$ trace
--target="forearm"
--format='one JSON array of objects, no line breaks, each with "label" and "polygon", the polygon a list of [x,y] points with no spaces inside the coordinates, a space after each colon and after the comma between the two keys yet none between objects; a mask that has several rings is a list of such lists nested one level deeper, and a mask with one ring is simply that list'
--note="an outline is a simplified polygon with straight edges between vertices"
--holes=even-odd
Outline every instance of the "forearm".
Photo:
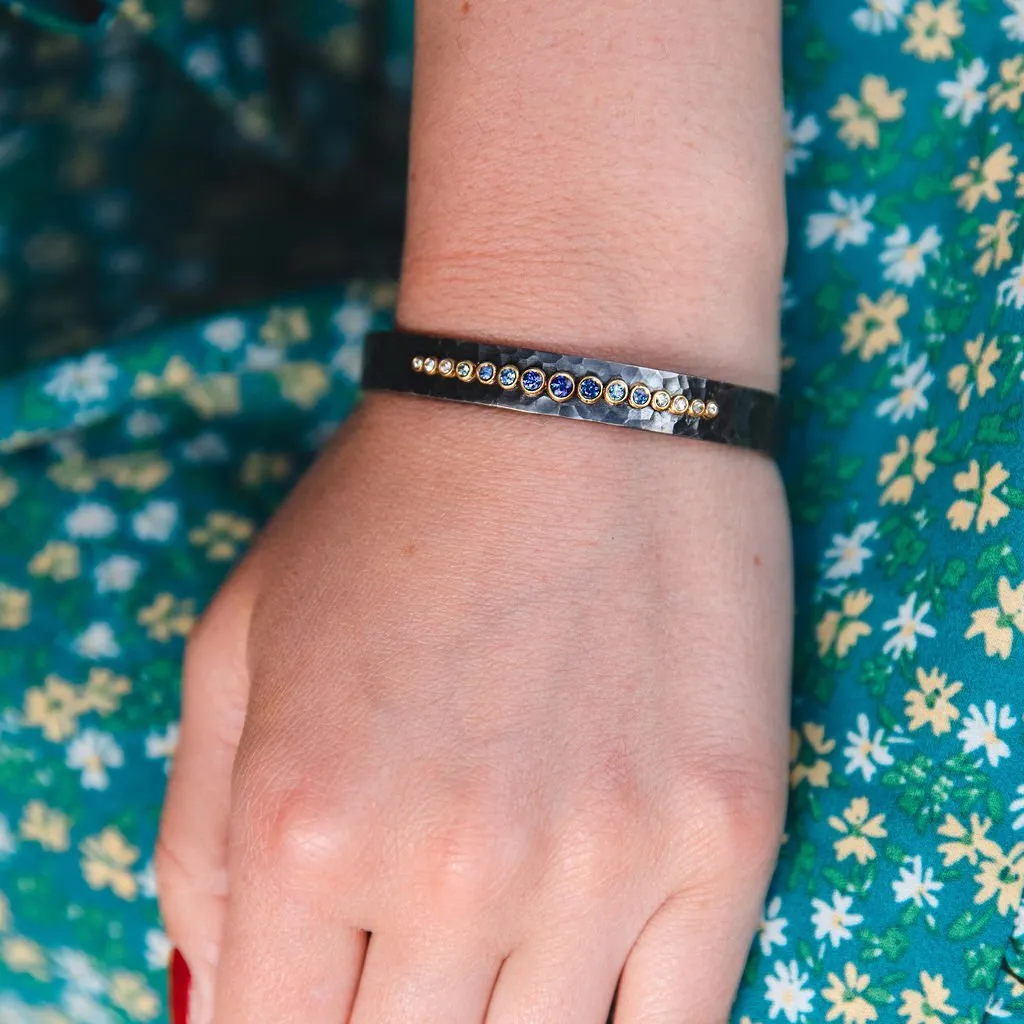
[{"label": "forearm", "polygon": [[408,328],[504,337],[653,365],[667,365],[766,387],[777,385],[777,309],[780,269],[785,246],[777,0],[697,0],[683,5],[662,0],[567,0],[539,5],[473,0],[419,0],[408,228],[398,319]]}]

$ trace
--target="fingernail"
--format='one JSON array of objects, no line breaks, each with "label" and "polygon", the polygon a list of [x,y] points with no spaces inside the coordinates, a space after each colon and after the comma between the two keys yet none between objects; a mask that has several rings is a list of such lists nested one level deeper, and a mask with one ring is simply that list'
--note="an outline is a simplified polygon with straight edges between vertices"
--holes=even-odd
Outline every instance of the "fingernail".
[{"label": "fingernail", "polygon": [[172,1024],[189,1024],[190,1016],[189,1012],[191,977],[186,961],[178,950],[174,949],[172,955],[169,971],[170,1011]]}]

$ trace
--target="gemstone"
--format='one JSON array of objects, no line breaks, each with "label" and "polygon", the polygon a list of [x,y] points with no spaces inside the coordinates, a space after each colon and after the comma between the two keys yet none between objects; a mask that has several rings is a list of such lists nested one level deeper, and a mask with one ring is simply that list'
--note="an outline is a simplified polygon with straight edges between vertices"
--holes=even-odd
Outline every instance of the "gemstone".
[{"label": "gemstone", "polygon": [[653,393],[651,403],[653,408],[660,411],[668,409],[671,399],[670,393],[660,388]]},{"label": "gemstone", "polygon": [[542,370],[536,369],[528,369],[522,373],[521,386],[524,392],[528,394],[535,394],[543,389],[545,381],[545,376]]},{"label": "gemstone", "polygon": [[466,360],[462,360],[457,364],[456,373],[459,378],[464,380],[472,378],[475,368],[473,362]]},{"label": "gemstone", "polygon": [[716,402],[712,401],[708,401],[705,407],[704,416],[708,419],[712,419],[718,416],[719,412],[719,408]]},{"label": "gemstone", "polygon": [[670,411],[674,414],[681,415],[686,413],[688,409],[688,400],[684,395],[678,394],[672,398],[670,405]]},{"label": "gemstone", "polygon": [[553,375],[548,382],[548,391],[551,397],[557,401],[564,401],[571,397],[575,388],[575,380],[569,373],[559,372]]},{"label": "gemstone", "polygon": [[692,416],[699,417],[703,415],[705,410],[705,403],[699,399],[694,399],[690,404],[690,413]]},{"label": "gemstone", "polygon": [[422,356],[414,356],[412,360],[412,367],[413,371],[417,372],[421,372],[423,369],[424,360]]},{"label": "gemstone", "polygon": [[494,363],[486,361],[479,364],[476,371],[476,376],[479,381],[486,384],[494,381],[497,369]]},{"label": "gemstone", "polygon": [[651,401],[651,391],[646,385],[638,384],[632,387],[629,397],[629,404],[635,408],[643,408],[649,405]]},{"label": "gemstone", "polygon": [[428,374],[434,374],[437,370],[437,360],[433,357],[427,357],[424,359],[423,368],[424,372]]},{"label": "gemstone", "polygon": [[609,382],[605,389],[605,398],[608,403],[614,405],[618,405],[626,399],[628,392],[626,383],[620,379],[616,379]]},{"label": "gemstone", "polygon": [[506,365],[501,368],[498,379],[500,386],[507,390],[514,388],[518,382],[519,374],[518,368],[513,365]]},{"label": "gemstone", "polygon": [[582,401],[587,404],[591,404],[600,398],[603,390],[603,385],[599,378],[592,376],[586,376],[579,381],[578,388],[578,394]]},{"label": "gemstone", "polygon": [[449,377],[454,374],[454,361],[450,358],[447,357],[440,360],[438,364],[438,371],[442,376]]}]

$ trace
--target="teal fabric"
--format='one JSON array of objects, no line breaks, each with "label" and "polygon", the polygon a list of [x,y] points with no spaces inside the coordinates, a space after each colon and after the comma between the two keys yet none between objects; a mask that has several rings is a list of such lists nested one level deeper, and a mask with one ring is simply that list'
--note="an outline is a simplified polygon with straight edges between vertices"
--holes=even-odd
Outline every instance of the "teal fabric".
[{"label": "teal fabric", "polygon": [[[0,628],[0,1023],[164,1021],[167,942],[157,915],[150,858],[167,766],[175,748],[179,661],[187,631],[239,554],[354,402],[364,332],[389,320],[401,226],[411,15],[407,3],[270,2],[259,7],[230,0],[125,0],[92,27],[56,21],[71,4],[0,15]],[[794,520],[798,590],[790,813],[775,877],[733,1014],[734,1023],[961,1024],[1024,1019],[1024,798],[1021,679],[1024,662],[1024,453],[1021,448],[1024,347],[1024,8],[1020,0],[788,0],[784,7],[790,242],[783,320],[789,436],[782,459]]]}]

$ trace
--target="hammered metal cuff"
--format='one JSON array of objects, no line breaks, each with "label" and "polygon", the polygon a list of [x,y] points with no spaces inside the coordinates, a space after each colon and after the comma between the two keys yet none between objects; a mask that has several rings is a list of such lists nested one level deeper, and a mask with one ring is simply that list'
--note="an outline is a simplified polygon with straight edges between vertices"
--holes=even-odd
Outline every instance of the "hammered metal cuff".
[{"label": "hammered metal cuff", "polygon": [[770,393],[677,372],[500,344],[395,331],[371,333],[365,341],[362,388],[395,391],[622,426],[771,452],[777,397]]}]

